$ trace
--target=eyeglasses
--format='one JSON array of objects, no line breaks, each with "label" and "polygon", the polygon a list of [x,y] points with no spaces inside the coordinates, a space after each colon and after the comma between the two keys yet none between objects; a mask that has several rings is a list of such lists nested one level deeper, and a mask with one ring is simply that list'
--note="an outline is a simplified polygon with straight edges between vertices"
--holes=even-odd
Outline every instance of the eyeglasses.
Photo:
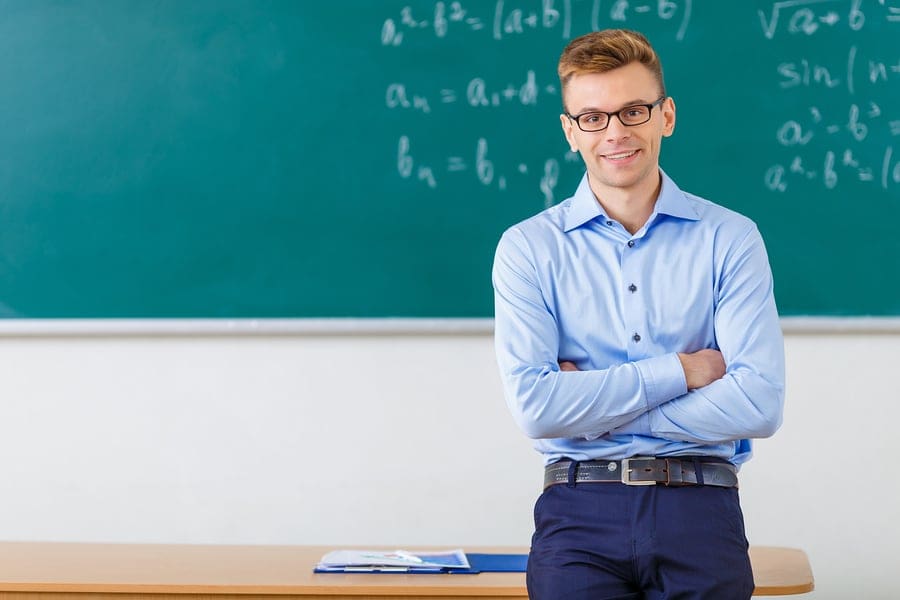
[{"label": "eyeglasses", "polygon": [[624,126],[635,126],[643,124],[650,120],[653,107],[660,105],[667,98],[662,96],[652,103],[632,105],[615,112],[589,111],[576,115],[572,115],[566,112],[566,116],[577,124],[580,129],[585,132],[597,132],[606,129],[609,125],[612,116],[616,116]]}]

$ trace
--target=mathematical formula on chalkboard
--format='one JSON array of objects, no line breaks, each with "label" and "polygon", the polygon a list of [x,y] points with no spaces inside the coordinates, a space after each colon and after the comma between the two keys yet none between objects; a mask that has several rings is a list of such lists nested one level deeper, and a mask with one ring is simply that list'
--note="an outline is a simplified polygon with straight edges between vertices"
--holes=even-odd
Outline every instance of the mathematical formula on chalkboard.
[{"label": "mathematical formula on chalkboard", "polygon": [[[846,106],[845,110],[825,112],[819,105],[810,105],[807,111],[786,120],[777,130],[776,139],[780,145],[799,150],[788,164],[774,164],[765,174],[766,189],[778,192],[785,192],[796,178],[818,181],[827,188],[834,189],[845,176],[885,188],[900,183],[900,160],[895,159],[893,145],[879,146],[875,153],[877,160],[874,164],[859,157],[859,148],[873,133],[877,139],[900,137],[900,113],[895,92],[900,81],[900,52],[896,48],[892,56],[859,44],[850,44],[840,56],[830,61],[814,56],[803,56],[776,65],[778,87],[786,94],[797,88],[814,88],[828,101],[836,100]],[[864,11],[862,0],[853,0],[849,3],[827,2],[776,2],[768,14],[759,10],[763,35],[770,41],[779,34],[814,36],[836,27],[844,27],[860,33],[872,19],[895,25],[900,35],[900,6],[891,6],[884,0]],[[801,152],[814,141],[824,138],[829,148],[816,154]],[[893,93],[894,102],[888,100],[888,93]]]},{"label": "mathematical formula on chalkboard", "polygon": [[[842,30],[859,34],[851,41],[821,53],[822,45],[796,45],[802,49],[769,64],[752,65],[766,73],[767,93],[790,108],[780,115],[764,113],[764,123],[776,123],[769,132],[773,161],[757,174],[761,189],[777,196],[800,186],[834,189],[849,179],[886,190],[900,186],[900,152],[895,152],[894,141],[900,134],[900,103],[895,102],[900,84],[900,51],[867,43],[866,29],[893,29],[900,36],[900,0],[893,6],[890,0],[793,0],[768,3],[761,8],[747,7],[743,16],[757,29],[756,45],[776,44],[785,39],[810,40]],[[477,36],[501,45],[531,35],[558,34],[561,48],[567,40],[586,31],[612,27],[651,28],[667,31],[676,45],[690,41],[692,20],[703,7],[688,0],[629,1],[573,0],[544,0],[532,2],[497,0],[491,4],[441,1],[402,7],[386,17],[372,39],[382,52],[401,53],[425,36],[438,44],[455,36]],[[521,64],[511,65],[508,78],[493,81],[478,73],[480,64],[456,64],[447,74],[447,85],[435,86],[405,78],[403,73],[386,73],[384,106],[393,111],[411,111],[434,118],[466,123],[466,113],[492,111],[500,115],[529,106],[562,104],[554,72],[530,69],[524,56]],[[578,169],[579,157],[563,149],[539,159],[492,155],[493,140],[486,134],[473,133],[470,144],[440,157],[421,158],[416,154],[418,132],[404,129],[385,142],[396,156],[396,175],[434,189],[450,178],[470,176],[482,185],[505,191],[513,181],[525,180],[539,192],[547,206],[561,199],[556,189],[562,168]],[[805,102],[809,91],[815,91],[816,102]],[[797,109],[798,99],[806,105]]]}]

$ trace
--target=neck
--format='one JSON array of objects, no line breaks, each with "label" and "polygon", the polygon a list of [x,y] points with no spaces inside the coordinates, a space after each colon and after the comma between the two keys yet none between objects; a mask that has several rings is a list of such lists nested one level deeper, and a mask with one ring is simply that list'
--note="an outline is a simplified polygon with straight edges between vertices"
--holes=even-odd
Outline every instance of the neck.
[{"label": "neck", "polygon": [[648,178],[647,182],[636,188],[622,188],[599,186],[589,177],[589,183],[595,196],[608,216],[622,224],[629,233],[634,234],[643,227],[652,213],[661,187],[661,175],[654,178]]}]

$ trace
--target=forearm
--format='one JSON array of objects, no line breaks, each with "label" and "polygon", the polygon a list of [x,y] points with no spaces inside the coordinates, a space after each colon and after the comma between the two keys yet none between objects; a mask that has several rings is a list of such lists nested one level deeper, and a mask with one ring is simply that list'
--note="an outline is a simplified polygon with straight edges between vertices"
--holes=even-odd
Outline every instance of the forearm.
[{"label": "forearm", "polygon": [[566,372],[560,370],[555,360],[531,364],[511,356],[498,347],[505,394],[510,410],[521,429],[531,438],[559,438],[598,437],[634,419],[674,397],[683,394],[686,388],[677,355],[672,354],[615,366],[601,370]]},{"label": "forearm", "polygon": [[770,437],[780,426],[784,396],[784,383],[768,379],[765,375],[745,369],[737,369],[705,387],[699,388],[650,410],[646,419],[636,419],[617,428],[615,434],[641,434],[677,441],[706,444],[714,444],[742,439]]}]

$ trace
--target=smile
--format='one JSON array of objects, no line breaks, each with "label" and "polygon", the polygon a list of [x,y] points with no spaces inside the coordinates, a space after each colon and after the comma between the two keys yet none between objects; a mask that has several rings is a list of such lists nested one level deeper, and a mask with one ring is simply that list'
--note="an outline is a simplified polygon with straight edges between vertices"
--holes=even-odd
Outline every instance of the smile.
[{"label": "smile", "polygon": [[636,154],[639,150],[631,150],[633,151],[619,152],[621,153],[601,155],[605,158],[609,160],[623,160],[631,157]]}]

